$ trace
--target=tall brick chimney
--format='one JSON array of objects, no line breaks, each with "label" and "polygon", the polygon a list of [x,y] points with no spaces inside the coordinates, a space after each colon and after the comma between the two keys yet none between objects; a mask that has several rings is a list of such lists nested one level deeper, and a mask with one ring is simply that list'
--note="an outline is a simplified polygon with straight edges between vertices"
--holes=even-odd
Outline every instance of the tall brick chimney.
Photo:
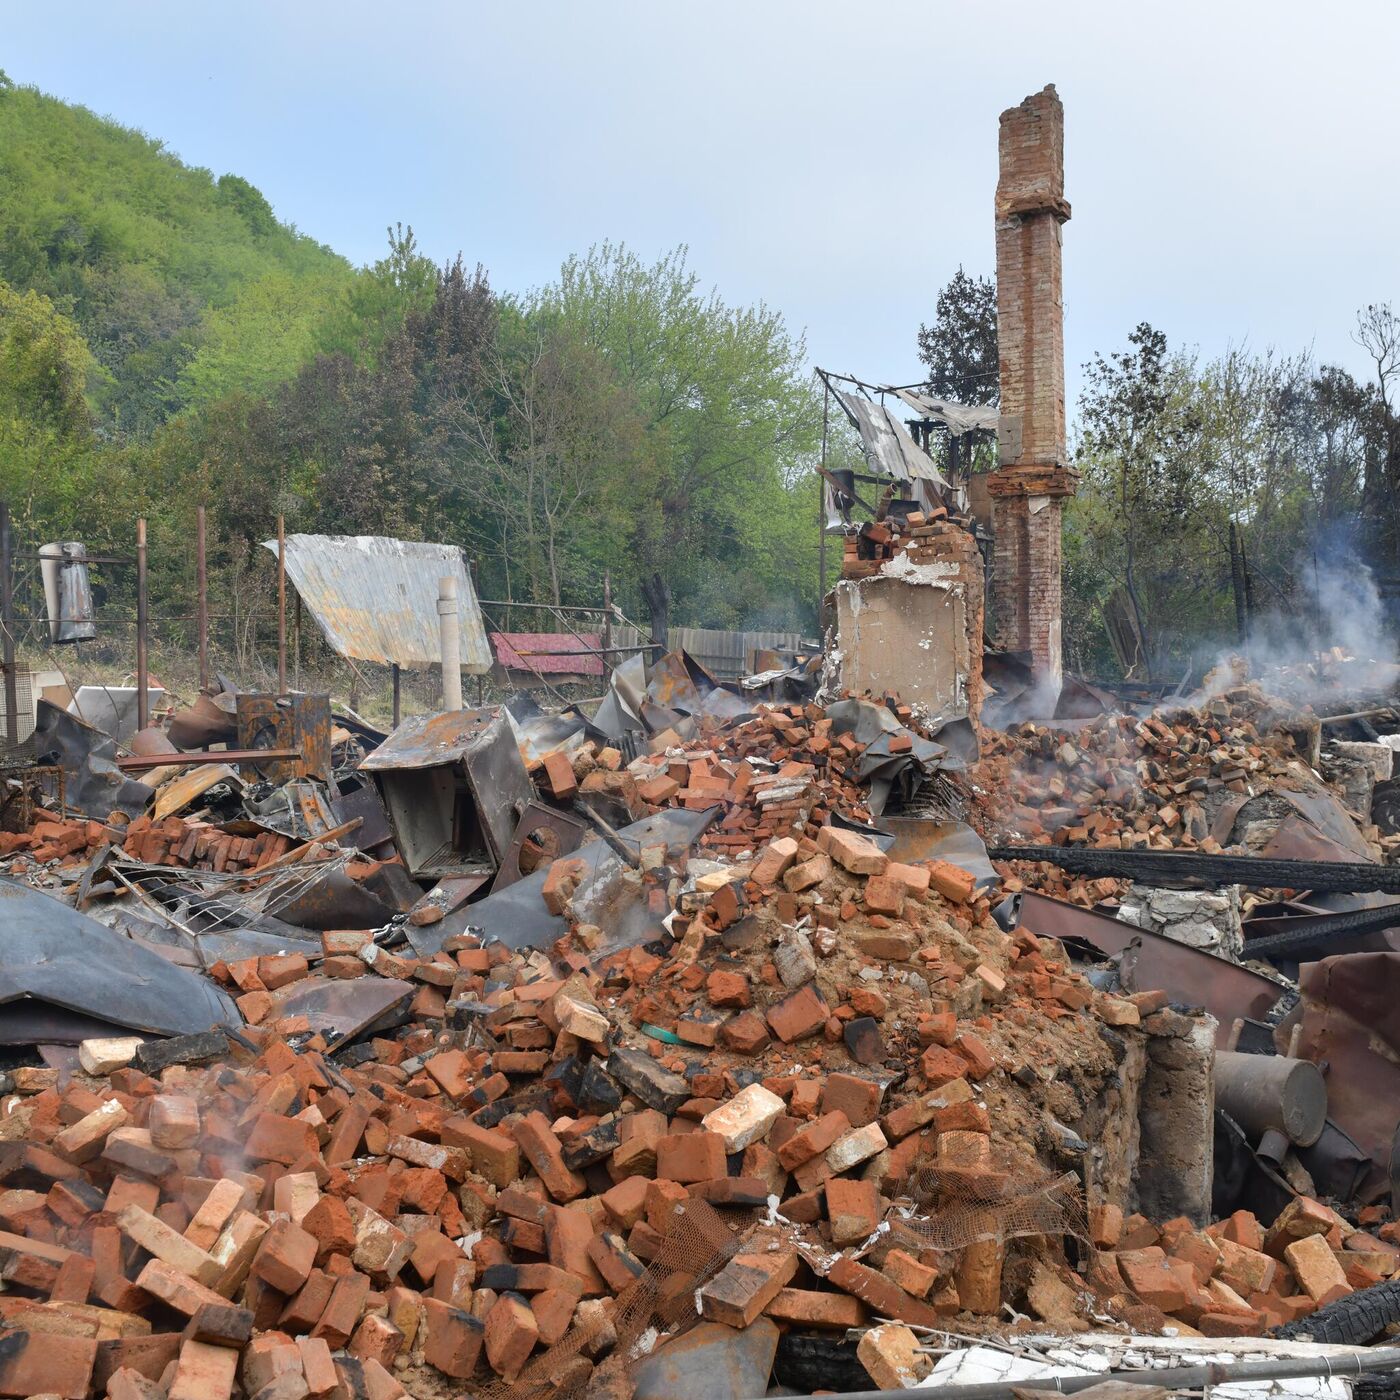
[{"label": "tall brick chimney", "polygon": [[1030,652],[1037,677],[1058,684],[1061,678],[1061,521],[1063,497],[1073,494],[1078,478],[1067,468],[1061,254],[1062,226],[1071,216],[1064,194],[1063,107],[1052,84],[1000,116],[999,175],[995,206],[1000,399],[999,465],[989,478],[994,527],[993,620],[996,644],[1010,650]]}]

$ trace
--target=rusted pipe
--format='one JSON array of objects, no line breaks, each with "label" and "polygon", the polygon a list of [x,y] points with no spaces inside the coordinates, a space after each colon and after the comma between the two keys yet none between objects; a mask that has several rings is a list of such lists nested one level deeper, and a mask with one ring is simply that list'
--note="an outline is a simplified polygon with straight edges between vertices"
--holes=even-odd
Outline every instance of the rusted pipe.
[{"label": "rusted pipe", "polygon": [[137,520],[137,633],[136,644],[137,730],[145,729],[149,723],[148,704],[147,603],[147,521],[142,518]]},{"label": "rusted pipe", "polygon": [[197,617],[199,690],[203,693],[209,689],[208,643],[208,591],[206,537],[206,513],[204,505],[198,505],[197,511],[196,567],[197,571]]},{"label": "rusted pipe", "polygon": [[7,503],[0,503],[0,631],[3,635],[4,694],[6,713],[6,745],[12,749],[18,746],[17,684],[13,597],[13,547],[10,511]]},{"label": "rusted pipe", "polygon": [[286,577],[284,516],[279,513],[277,523],[278,550],[277,555],[278,581],[278,650],[277,673],[277,695],[282,696],[287,693],[286,660]]}]

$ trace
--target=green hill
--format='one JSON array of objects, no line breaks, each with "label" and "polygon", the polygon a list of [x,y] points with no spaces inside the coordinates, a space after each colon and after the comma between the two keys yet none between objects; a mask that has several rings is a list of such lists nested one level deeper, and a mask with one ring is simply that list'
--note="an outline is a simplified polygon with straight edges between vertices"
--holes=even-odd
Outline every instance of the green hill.
[{"label": "green hill", "polygon": [[158,141],[74,105],[11,83],[0,73],[0,279],[21,291],[37,290],[77,323],[99,367],[91,386],[93,401],[105,423],[126,433],[144,433],[172,413],[239,389],[255,391],[291,374],[314,352],[316,327],[354,277],[348,261],[278,220],[264,196],[244,178],[187,166]]}]

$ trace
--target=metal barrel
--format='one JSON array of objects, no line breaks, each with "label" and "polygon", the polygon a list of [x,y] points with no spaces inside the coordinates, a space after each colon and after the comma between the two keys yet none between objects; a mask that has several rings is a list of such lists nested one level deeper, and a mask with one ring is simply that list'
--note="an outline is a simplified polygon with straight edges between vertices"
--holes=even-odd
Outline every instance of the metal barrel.
[{"label": "metal barrel", "polygon": [[1216,1103],[1254,1139],[1273,1129],[1283,1133],[1295,1145],[1308,1146],[1316,1142],[1323,1130],[1327,1108],[1327,1089],[1321,1072],[1311,1061],[1281,1056],[1218,1051],[1215,1063]]}]

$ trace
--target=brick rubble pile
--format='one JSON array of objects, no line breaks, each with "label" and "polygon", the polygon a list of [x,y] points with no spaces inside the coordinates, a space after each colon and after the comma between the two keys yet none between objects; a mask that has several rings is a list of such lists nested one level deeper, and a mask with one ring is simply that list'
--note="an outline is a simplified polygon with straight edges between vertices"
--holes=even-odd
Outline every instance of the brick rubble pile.
[{"label": "brick rubble pile", "polygon": [[[678,746],[625,767],[614,750],[540,765],[541,790],[561,797],[571,783],[630,805],[727,805],[710,851],[749,852],[725,867],[697,860],[673,920],[674,943],[600,953],[599,930],[571,919],[576,859],[554,860],[541,896],[570,929],[548,952],[515,952],[466,931],[423,960],[382,946],[368,928],[324,932],[320,959],[284,953],[213,967],[247,1022],[237,1033],[84,1044],[80,1072],[16,1068],[0,1122],[1,1395],[113,1396],[113,1400],[438,1396],[494,1386],[493,1394],[618,1393],[634,1342],[624,1325],[663,1281],[713,1323],[828,1332],[890,1320],[861,1339],[860,1360],[879,1385],[905,1384],[926,1366],[906,1328],[1004,1326],[1003,1304],[1065,1331],[1108,1317],[1129,1329],[1254,1336],[1400,1271],[1392,1229],[1374,1209],[1359,1227],[1303,1197],[1266,1229],[1244,1212],[1204,1229],[1128,1216],[1090,1187],[1083,1242],[1072,1205],[1029,1232],[940,1237],[937,1190],[980,1204],[1005,1224],[1026,1192],[1076,1166],[1064,1136],[1110,1093],[1131,1040],[1181,1037],[1192,1024],[1159,991],[1117,996],[1094,988],[1054,942],[1000,930],[970,874],[947,862],[894,863],[864,836],[822,823],[851,799],[858,748],[834,740],[820,710],[786,706],[724,732],[706,754]],[[1284,757],[1237,716],[1192,735],[1185,722],[1100,720],[1077,735],[1075,763],[1028,726],[1008,738],[999,759],[1055,763],[1068,826],[1101,811],[1185,834],[1190,808]],[[411,1021],[397,1031],[335,1047],[284,1003],[311,978],[398,978],[412,990]],[[676,1223],[702,1207],[723,1217],[732,1243],[693,1275],[659,1274]],[[1147,792],[1135,800],[1112,763],[1126,753]],[[785,808],[788,788],[811,794],[812,807]]]}]

